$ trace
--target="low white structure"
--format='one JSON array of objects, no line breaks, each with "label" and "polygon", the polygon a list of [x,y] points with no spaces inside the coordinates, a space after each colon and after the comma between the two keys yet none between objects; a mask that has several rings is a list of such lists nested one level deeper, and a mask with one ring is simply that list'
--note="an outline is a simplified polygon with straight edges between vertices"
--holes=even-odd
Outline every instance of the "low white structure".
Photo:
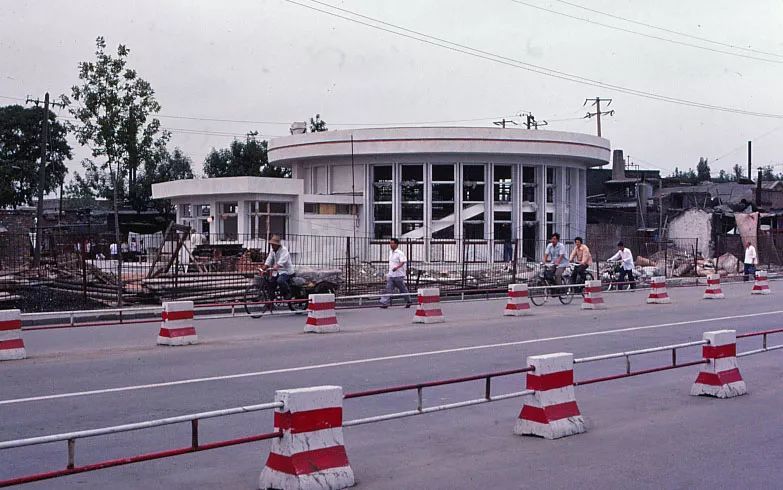
[{"label": "low white structure", "polygon": [[[461,260],[456,247],[451,251],[447,245],[462,240],[497,240],[498,250],[485,252],[487,260],[502,250],[502,243],[518,238],[533,247],[557,230],[565,239],[584,234],[586,226],[586,172],[589,167],[603,165],[609,162],[609,140],[585,134],[521,129],[438,127],[343,130],[290,135],[269,141],[269,164],[290,167],[293,179],[239,177],[177,181],[153,185],[153,197],[171,199],[177,206],[177,221],[220,240],[241,240],[252,249],[254,240],[264,241],[270,234],[371,237],[382,241],[394,236],[422,243],[420,258]],[[534,248],[524,255],[538,255]]]}]

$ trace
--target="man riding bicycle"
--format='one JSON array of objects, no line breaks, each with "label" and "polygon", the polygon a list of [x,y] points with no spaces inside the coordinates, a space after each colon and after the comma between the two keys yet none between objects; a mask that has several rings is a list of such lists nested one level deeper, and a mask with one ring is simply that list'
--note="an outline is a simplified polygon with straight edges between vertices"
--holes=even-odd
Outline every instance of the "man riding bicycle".
[{"label": "man riding bicycle", "polygon": [[593,263],[591,254],[589,248],[583,243],[583,239],[577,236],[574,240],[575,246],[570,255],[569,261],[576,264],[573,271],[572,282],[574,284],[584,284],[586,277],[586,271]]},{"label": "man riding bicycle", "polygon": [[[269,253],[264,264],[260,268],[262,274],[267,271],[277,271],[277,276],[276,283],[281,295],[285,299],[291,299],[291,295],[289,283],[290,279],[294,274],[294,266],[287,248],[281,245],[280,236],[274,235],[269,239],[269,243],[272,249]],[[274,289],[270,293],[272,299],[274,296]],[[270,282],[270,287],[273,288],[275,283]]]},{"label": "man riding bicycle", "polygon": [[548,263],[550,262],[555,265],[554,278],[554,282],[557,286],[562,285],[562,276],[569,264],[569,260],[566,256],[566,250],[564,245],[560,241],[560,237],[559,233],[553,233],[550,241],[545,250],[544,259],[544,263]]}]

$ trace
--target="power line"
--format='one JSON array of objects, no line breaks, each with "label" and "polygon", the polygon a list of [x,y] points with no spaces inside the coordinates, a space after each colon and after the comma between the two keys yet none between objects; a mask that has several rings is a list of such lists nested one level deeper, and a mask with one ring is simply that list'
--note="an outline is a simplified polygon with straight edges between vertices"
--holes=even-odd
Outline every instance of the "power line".
[{"label": "power line", "polygon": [[737,108],[703,103],[686,99],[677,98],[599,81],[536,65],[471,47],[432,36],[366,16],[321,2],[314,0],[309,0],[313,3],[324,5],[335,10],[343,11],[360,18],[365,18],[382,25],[387,25],[399,30],[413,33],[414,35],[407,34],[325,10],[293,0],[285,0],[286,2],[328,15],[403,37],[489,61],[559,79],[605,89],[609,89],[643,98],[687,106],[737,114],[768,118],[783,119],[783,114],[765,113],[746,110]]},{"label": "power line", "polygon": [[772,63],[783,63],[783,60],[773,60],[766,58],[731,52],[685,42],[636,31],[595,21],[590,19],[576,16],[528,3],[521,0],[511,0],[512,2],[532,8],[580,21],[600,26],[606,28],[627,33],[675,44],[713,52],[723,54]]},{"label": "power line", "polygon": [[638,25],[689,38],[713,44],[735,49],[783,58],[781,54],[748,48],[697,36],[683,32],[670,29],[642,22],[630,19],[570,2],[563,0],[553,0],[560,3],[595,13]]}]

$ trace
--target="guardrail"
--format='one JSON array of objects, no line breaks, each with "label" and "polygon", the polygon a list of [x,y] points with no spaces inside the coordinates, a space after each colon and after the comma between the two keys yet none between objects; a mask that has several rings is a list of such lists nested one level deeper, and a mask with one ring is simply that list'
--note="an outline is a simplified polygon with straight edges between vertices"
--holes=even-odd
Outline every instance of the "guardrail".
[{"label": "guardrail", "polygon": [[[0,487],[4,487],[106,468],[195,452],[281,437],[281,431],[201,444],[198,435],[199,420],[272,409],[283,407],[280,401],[184,415],[123,425],[0,442],[0,450],[57,442],[68,441],[68,462],[65,469],[24,476],[0,481]],[[343,423],[343,427],[349,427],[414,416],[532,395],[533,389],[496,395],[492,395],[492,378],[535,372],[532,366],[454,378],[353,392],[344,395],[345,400],[355,399],[416,390],[417,404],[415,409],[349,420]],[[82,466],[75,466],[76,439],[147,429],[186,422],[191,422],[191,446],[115,459]],[[705,339],[662,346],[573,359],[575,365],[625,358],[625,372],[619,374],[574,381],[574,387],[709,363],[708,359],[677,363],[678,350],[709,344]],[[423,406],[423,389],[481,380],[484,380],[484,397],[433,406]],[[671,364],[633,371],[631,367],[631,357],[666,351],[671,351]],[[783,328],[738,334],[737,339],[762,337],[763,348],[738,353],[737,358],[783,348],[783,344],[771,346],[767,344],[768,335],[783,333]]]}]

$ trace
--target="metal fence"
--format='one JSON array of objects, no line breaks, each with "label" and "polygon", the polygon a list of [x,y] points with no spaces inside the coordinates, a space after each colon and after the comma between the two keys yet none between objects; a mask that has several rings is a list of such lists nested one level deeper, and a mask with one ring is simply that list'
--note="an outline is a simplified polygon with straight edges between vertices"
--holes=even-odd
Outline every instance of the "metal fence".
[{"label": "metal fence", "polygon": [[[204,303],[235,302],[243,300],[248,284],[265,260],[269,249],[267,239],[249,235],[227,240],[218,235],[180,237],[174,235],[155,241],[114,244],[114,234],[87,234],[46,232],[42,241],[43,257],[36,267],[32,258],[34,235],[0,234],[0,308],[18,307],[24,311],[71,310],[149,304],[178,299]],[[409,289],[434,285],[446,291],[504,290],[511,282],[526,282],[539,274],[546,241],[445,239],[402,240],[400,247],[408,258],[407,277]],[[305,279],[305,292],[320,292],[319,286],[326,285],[341,295],[376,293],[384,289],[389,249],[388,241],[364,237],[286,235],[284,242],[297,268],[297,275]],[[625,243],[633,252],[658,265],[658,274],[687,275],[689,267],[682,267],[683,263],[694,264],[698,241],[688,240],[658,242],[631,237]],[[597,237],[586,237],[595,261],[592,272],[598,277],[606,259],[616,251],[614,240]],[[574,243],[566,242],[569,254]]]}]

